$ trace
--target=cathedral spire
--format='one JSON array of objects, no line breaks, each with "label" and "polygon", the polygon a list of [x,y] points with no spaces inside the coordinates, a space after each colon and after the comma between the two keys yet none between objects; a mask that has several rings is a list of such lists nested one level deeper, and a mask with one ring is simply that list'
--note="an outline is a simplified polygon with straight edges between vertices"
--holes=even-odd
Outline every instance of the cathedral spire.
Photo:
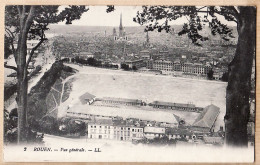
[{"label": "cathedral spire", "polygon": [[122,18],[122,12],[120,15],[120,19],[119,32],[119,37],[123,37],[123,31]]}]

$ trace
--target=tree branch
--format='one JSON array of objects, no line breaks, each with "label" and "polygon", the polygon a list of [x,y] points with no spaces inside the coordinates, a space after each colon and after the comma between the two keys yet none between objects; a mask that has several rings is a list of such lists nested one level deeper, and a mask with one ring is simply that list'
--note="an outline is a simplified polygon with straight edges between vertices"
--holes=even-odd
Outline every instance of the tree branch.
[{"label": "tree branch", "polygon": [[7,65],[7,62],[5,62],[4,65],[5,68],[13,69],[13,70],[17,71],[17,68],[13,66]]},{"label": "tree branch", "polygon": [[17,5],[18,14],[21,15],[22,13],[21,5]]},{"label": "tree branch", "polygon": [[25,65],[26,69],[27,69],[31,60],[32,57],[35,51],[44,41],[45,40],[46,40],[42,35],[40,42],[33,48],[32,49],[29,55],[28,59],[26,63],[26,67]]},{"label": "tree branch", "polygon": [[28,16],[25,22],[25,30],[28,31],[32,23],[34,16],[35,10],[35,6],[31,6]]},{"label": "tree branch", "polygon": [[236,10],[234,6],[228,6],[227,8],[231,10],[233,14],[233,15],[236,19],[237,21],[239,18],[239,14],[237,10]]},{"label": "tree branch", "polygon": [[5,28],[6,33],[7,32],[11,39],[11,43],[10,41],[12,49],[14,56],[16,56],[16,53],[13,42],[15,37],[14,36],[12,32],[9,30],[11,29]]},{"label": "tree branch", "polygon": [[214,12],[225,17],[226,14],[231,15],[236,19],[233,19],[231,20],[237,23],[238,23],[239,14],[234,7],[230,6],[227,7],[224,7],[227,9],[231,11],[232,12],[227,12],[215,10]]},{"label": "tree branch", "polygon": [[17,5],[17,8],[20,20],[20,28],[22,28],[22,20],[21,22],[22,18],[22,6],[21,5]]},{"label": "tree branch", "polygon": [[21,11],[20,20],[20,25],[21,27],[20,26],[21,30],[23,30],[22,27],[24,27],[25,17],[25,5],[24,5],[20,7]]},{"label": "tree branch", "polygon": [[204,6],[196,10],[199,11],[204,8],[208,6]]}]

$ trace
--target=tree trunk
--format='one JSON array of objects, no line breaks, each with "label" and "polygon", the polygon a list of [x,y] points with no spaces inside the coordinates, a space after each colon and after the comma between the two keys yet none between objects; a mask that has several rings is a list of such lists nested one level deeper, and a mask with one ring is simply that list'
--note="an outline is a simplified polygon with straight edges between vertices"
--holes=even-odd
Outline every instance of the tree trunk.
[{"label": "tree trunk", "polygon": [[27,48],[27,33],[26,31],[22,31],[20,35],[19,35],[17,51],[16,64],[17,62],[17,71],[18,89],[17,94],[18,114],[18,144],[20,144],[26,142],[27,138],[27,110],[26,112],[27,106],[27,91],[28,87],[27,74],[26,62]]},{"label": "tree trunk", "polygon": [[225,126],[225,141],[228,146],[247,147],[248,143],[247,129],[247,125],[249,117],[250,110],[249,103],[249,99],[251,87],[251,80],[252,64],[255,51],[256,23],[256,11],[255,7],[240,7],[240,12],[238,20],[238,41],[234,59],[232,61],[229,65],[229,75],[228,84],[226,92],[226,105]]}]

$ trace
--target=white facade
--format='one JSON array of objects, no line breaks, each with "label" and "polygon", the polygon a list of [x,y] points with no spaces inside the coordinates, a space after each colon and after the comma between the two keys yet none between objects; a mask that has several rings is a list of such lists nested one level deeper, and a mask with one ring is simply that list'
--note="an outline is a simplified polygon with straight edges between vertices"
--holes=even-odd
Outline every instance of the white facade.
[{"label": "white facade", "polygon": [[88,126],[88,138],[91,139],[103,139],[118,140],[127,141],[131,141],[134,139],[141,139],[144,137],[143,132],[143,128],[139,127],[127,126],[116,126],[103,124],[89,123]]},{"label": "white facade", "polygon": [[157,137],[163,137],[161,136],[165,135],[165,128],[159,127],[155,127],[148,126],[144,127],[144,136],[148,139],[153,139]]},{"label": "white facade", "polygon": [[165,71],[172,72],[173,70],[173,66],[174,66],[173,62],[169,61],[157,60],[158,61],[154,61],[153,66],[154,69],[157,70]]}]

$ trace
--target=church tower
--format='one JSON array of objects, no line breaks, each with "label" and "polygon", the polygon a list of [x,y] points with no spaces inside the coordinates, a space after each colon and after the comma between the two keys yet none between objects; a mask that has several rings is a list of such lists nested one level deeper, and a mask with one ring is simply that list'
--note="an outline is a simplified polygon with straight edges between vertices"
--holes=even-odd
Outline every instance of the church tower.
[{"label": "church tower", "polygon": [[124,37],[124,31],[122,23],[122,12],[120,15],[120,19],[119,32],[119,37]]},{"label": "church tower", "polygon": [[117,37],[116,28],[113,28],[113,34],[114,40],[117,40]]},{"label": "church tower", "polygon": [[118,36],[116,33],[116,29],[114,27],[113,32],[113,34],[114,40],[123,41],[127,41],[128,40],[128,36],[127,38],[125,30],[122,24],[122,12],[120,15],[120,21],[119,30],[118,34],[119,32]]}]

